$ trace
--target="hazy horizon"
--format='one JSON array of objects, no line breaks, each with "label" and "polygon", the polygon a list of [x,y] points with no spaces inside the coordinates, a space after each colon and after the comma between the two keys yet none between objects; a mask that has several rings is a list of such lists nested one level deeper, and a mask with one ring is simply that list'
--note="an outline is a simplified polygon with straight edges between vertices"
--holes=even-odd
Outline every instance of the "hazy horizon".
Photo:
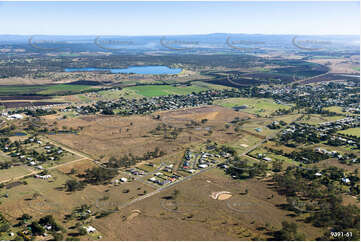
[{"label": "hazy horizon", "polygon": [[96,35],[133,36],[143,36],[200,35],[216,33],[241,34],[290,35],[360,35],[360,3],[352,0],[352,2],[0,2],[0,19],[4,24],[0,28],[0,35],[62,35],[73,36]]}]

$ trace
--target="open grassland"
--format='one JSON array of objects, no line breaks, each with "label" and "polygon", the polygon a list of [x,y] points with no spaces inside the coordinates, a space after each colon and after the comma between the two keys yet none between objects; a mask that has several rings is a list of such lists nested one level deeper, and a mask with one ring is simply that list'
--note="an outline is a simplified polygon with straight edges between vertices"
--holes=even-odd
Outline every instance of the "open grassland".
[{"label": "open grassland", "polygon": [[[241,135],[233,131],[224,133],[224,124],[229,122],[236,118],[247,118],[251,115],[216,106],[204,106],[206,107],[184,109],[184,110],[158,112],[152,115],[123,117],[94,115],[82,116],[57,121],[56,127],[60,128],[64,126],[75,128],[82,126],[83,130],[78,134],[65,134],[49,135],[48,138],[90,155],[94,158],[98,158],[103,155],[107,158],[112,156],[119,157],[131,153],[137,156],[142,156],[149,151],[154,151],[156,147],[168,154],[171,154],[183,150],[185,146],[205,142],[208,138],[219,143],[229,143],[237,139]],[[160,125],[167,125],[167,132],[151,133]],[[169,136],[171,132],[174,128],[181,129],[178,133],[177,137],[173,138]],[[47,120],[51,128],[55,127],[52,121]],[[157,114],[161,115],[159,120],[152,117]],[[199,124],[196,126],[189,126],[192,121]],[[204,119],[208,120],[205,124],[200,123]]]},{"label": "open grassland", "polygon": [[[132,205],[106,217],[94,221],[93,225],[99,230],[106,240],[115,240],[121,238],[125,240],[251,240],[257,238],[264,240],[270,239],[267,231],[280,229],[282,220],[296,222],[301,232],[305,234],[307,240],[313,240],[320,235],[323,231],[303,222],[297,217],[291,216],[292,212],[282,209],[281,205],[286,203],[286,197],[280,195],[272,189],[272,180],[259,180],[255,179],[243,180],[235,180],[225,175],[223,171],[218,169],[212,169],[194,178],[153,196]],[[211,197],[212,193],[226,191],[232,196],[224,200],[218,200]],[[174,199],[167,199],[175,190],[179,191]],[[130,217],[137,210],[139,215]],[[116,230],[110,229],[113,227],[119,228]],[[248,194],[243,193],[247,188]]]},{"label": "open grassland", "polygon": [[356,127],[358,128],[352,128],[340,131],[338,132],[344,134],[353,135],[359,137],[360,137],[360,127]]},{"label": "open grassland", "polygon": [[199,81],[194,81],[196,82],[192,82],[192,86],[193,86],[209,89],[214,89],[218,90],[231,89],[231,88],[226,86],[213,84],[205,82]]},{"label": "open grassland", "polygon": [[301,120],[298,122],[305,123],[312,125],[317,125],[321,123],[327,122],[334,121],[344,118],[344,116],[324,116],[317,114],[305,114]]},{"label": "open grassland", "polygon": [[0,182],[3,182],[8,180],[14,178],[26,175],[32,172],[25,167],[23,166],[15,166],[8,169],[1,169],[0,172]]},{"label": "open grassland", "polygon": [[290,165],[290,164],[294,165],[298,165],[298,163],[284,156],[275,154],[271,152],[268,151],[262,147],[260,147],[250,153],[251,156],[257,158],[258,156],[258,154],[264,155],[264,156],[272,159],[272,161],[279,160],[277,161],[282,161],[286,164],[284,165]]},{"label": "open grassland", "polygon": [[12,86],[1,86],[0,91],[0,96],[27,95],[25,94],[40,95],[49,95],[68,94],[83,91],[90,90],[94,89],[89,85],[78,85],[62,84],[58,84],[56,85],[38,85],[20,86],[16,85]]},{"label": "open grassland", "polygon": [[[66,180],[77,178],[57,170],[52,170],[48,172],[53,176],[48,180],[44,180],[31,177],[24,179],[25,183],[19,183],[14,186],[7,188],[5,187],[1,189],[1,193],[8,193],[8,198],[1,197],[0,209],[4,216],[13,223],[17,222],[16,218],[25,213],[31,214],[35,218],[39,218],[46,215],[51,214],[55,217],[58,222],[63,221],[64,216],[71,213],[74,208],[83,204],[91,205],[92,211],[107,211],[114,210],[114,208],[139,197],[141,193],[144,195],[144,191],[149,192],[154,190],[150,187],[136,182],[127,183],[120,186],[88,185],[83,190],[74,192],[68,192],[63,189]],[[129,192],[125,193],[121,192],[125,189],[129,189]]]},{"label": "open grassland", "polygon": [[128,87],[124,89],[127,90],[131,90],[136,92],[136,94],[148,97],[160,96],[164,96],[172,94],[176,94],[181,95],[189,94],[193,92],[198,92],[202,91],[207,90],[207,88],[198,86],[181,86],[161,85],[145,85],[143,86],[138,86]]},{"label": "open grassland", "polygon": [[342,107],[336,106],[330,106],[332,107],[328,107],[324,109],[327,110],[331,112],[334,112],[340,114],[344,114],[346,113],[342,111]]},{"label": "open grassland", "polygon": [[272,99],[260,98],[262,99],[254,98],[228,98],[230,99],[218,100],[214,103],[228,108],[230,108],[238,106],[243,106],[247,107],[241,111],[243,111],[248,113],[255,114],[262,116],[267,116],[279,109],[289,109],[291,106],[280,104],[275,103]]},{"label": "open grassland", "polygon": [[233,148],[239,153],[241,153],[245,151],[254,145],[262,140],[262,139],[251,134],[247,133],[242,133],[241,131],[241,135],[237,141],[232,142],[228,144],[227,145]]}]

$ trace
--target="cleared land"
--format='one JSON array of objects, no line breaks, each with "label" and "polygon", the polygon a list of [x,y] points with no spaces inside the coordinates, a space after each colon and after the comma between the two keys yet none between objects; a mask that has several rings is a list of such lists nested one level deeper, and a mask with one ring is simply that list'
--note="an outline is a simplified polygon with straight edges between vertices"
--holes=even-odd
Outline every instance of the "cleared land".
[{"label": "cleared land", "polygon": [[61,94],[84,91],[87,90],[93,90],[92,86],[86,85],[80,85],[62,84],[59,84],[55,85],[42,85],[20,86],[16,85],[12,86],[1,86],[0,91],[0,96],[17,95],[32,94],[32,95],[36,94],[45,95],[54,95]]},{"label": "cleared land", "polygon": [[[271,227],[276,229],[281,227],[281,220],[295,221],[299,218],[287,215],[291,212],[281,208],[286,202],[286,198],[280,195],[272,189],[272,183],[268,180],[261,181],[256,179],[238,181],[224,175],[223,170],[213,169],[177,186],[178,194],[175,199],[166,199],[166,197],[173,193],[174,189],[170,189],[139,202],[106,217],[95,221],[94,225],[104,236],[105,240],[115,240],[121,238],[125,240],[239,240],[250,240],[256,238],[266,240],[270,237],[267,233]],[[309,224],[302,223],[299,227],[309,240],[315,239],[322,231]],[[211,197],[213,192],[229,191],[232,196],[225,200],[216,200]],[[134,218],[130,222],[124,219],[130,216],[136,209],[142,212]],[[247,188],[248,194],[242,195]],[[109,229],[113,227],[120,228],[116,230]],[[272,199],[267,198],[273,195]]]},{"label": "cleared land", "polygon": [[289,109],[291,106],[280,104],[275,103],[272,99],[260,98],[262,99],[250,98],[229,98],[231,99],[218,100],[214,103],[225,107],[233,108],[231,107],[243,106],[245,107],[242,111],[253,114],[257,114],[264,117],[269,115],[279,109]]},{"label": "cleared land", "polygon": [[[74,128],[83,127],[79,134],[65,134],[49,135],[48,138],[90,155],[94,158],[98,158],[103,155],[107,158],[111,156],[119,157],[131,153],[136,156],[140,156],[149,151],[153,151],[157,147],[165,152],[169,154],[183,150],[184,146],[189,144],[203,142],[210,139],[220,143],[227,143],[238,138],[240,134],[232,131],[228,132],[224,132],[224,124],[230,122],[237,117],[241,119],[251,117],[251,115],[234,111],[229,109],[217,106],[208,106],[204,107],[172,111],[165,111],[153,114],[153,116],[160,114],[160,120],[152,118],[152,116],[133,116],[127,117],[92,115],[61,120],[57,121],[56,127],[66,126],[69,128]],[[167,131],[153,133],[158,126],[163,124],[167,124]],[[170,137],[170,133],[175,129],[173,128],[181,129],[175,138]],[[202,119],[207,119],[207,123],[201,124]],[[199,123],[197,125],[191,125],[191,121]],[[54,121],[47,120],[51,126]]]},{"label": "cleared land", "polygon": [[344,134],[353,135],[359,137],[360,137],[360,127],[356,128],[352,128],[345,130],[340,131],[338,132]]}]

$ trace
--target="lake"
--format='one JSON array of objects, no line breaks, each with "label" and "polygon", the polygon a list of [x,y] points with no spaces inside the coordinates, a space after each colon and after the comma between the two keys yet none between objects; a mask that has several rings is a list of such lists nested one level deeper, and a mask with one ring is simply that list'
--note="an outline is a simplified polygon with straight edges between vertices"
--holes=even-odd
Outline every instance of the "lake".
[{"label": "lake", "polygon": [[108,71],[111,73],[115,74],[119,73],[123,73],[130,74],[128,73],[143,74],[177,74],[181,72],[183,70],[180,68],[170,68],[166,66],[132,66],[127,68],[121,69],[117,68],[113,69],[101,68],[66,68],[65,71],[68,72],[91,71]]},{"label": "lake", "polygon": [[27,136],[27,134],[22,132],[17,132],[12,135],[13,136]]}]

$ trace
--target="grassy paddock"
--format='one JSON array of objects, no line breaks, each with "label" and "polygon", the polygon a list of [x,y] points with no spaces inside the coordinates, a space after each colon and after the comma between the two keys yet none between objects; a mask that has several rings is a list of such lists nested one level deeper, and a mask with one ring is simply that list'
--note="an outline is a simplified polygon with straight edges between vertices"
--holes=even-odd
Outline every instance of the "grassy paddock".
[{"label": "grassy paddock", "polygon": [[272,99],[262,98],[228,98],[230,99],[218,100],[214,103],[225,107],[233,108],[231,107],[246,105],[247,107],[246,109],[242,110],[242,111],[253,114],[257,114],[261,116],[265,116],[269,115],[279,109],[289,109],[290,107],[291,106],[275,103]]},{"label": "grassy paddock", "polygon": [[53,95],[67,93],[74,93],[82,91],[94,89],[89,85],[78,85],[62,84],[58,84],[56,85],[43,85],[21,86],[17,85],[11,86],[1,86],[0,91],[0,96],[17,95],[35,94],[40,95]]},{"label": "grassy paddock", "polygon": [[360,137],[360,127],[356,128],[352,128],[340,131],[338,132],[344,134],[353,135],[359,137]]}]

